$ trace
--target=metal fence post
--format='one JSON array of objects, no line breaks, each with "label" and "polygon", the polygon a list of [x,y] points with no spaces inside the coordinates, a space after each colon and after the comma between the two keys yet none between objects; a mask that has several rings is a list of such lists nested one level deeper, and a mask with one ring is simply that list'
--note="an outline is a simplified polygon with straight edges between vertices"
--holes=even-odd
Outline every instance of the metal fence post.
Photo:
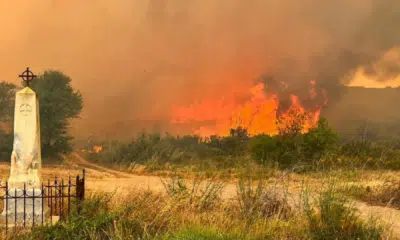
[{"label": "metal fence post", "polygon": [[83,171],[82,185],[81,192],[82,196],[80,197],[82,197],[82,201],[84,201],[85,197],[85,178],[86,180],[85,175],[85,169],[83,169],[82,173]]},{"label": "metal fence post", "polygon": [[80,205],[81,200],[80,197],[80,177],[78,174],[76,177],[76,201],[77,207],[77,211],[79,214],[81,210]]}]

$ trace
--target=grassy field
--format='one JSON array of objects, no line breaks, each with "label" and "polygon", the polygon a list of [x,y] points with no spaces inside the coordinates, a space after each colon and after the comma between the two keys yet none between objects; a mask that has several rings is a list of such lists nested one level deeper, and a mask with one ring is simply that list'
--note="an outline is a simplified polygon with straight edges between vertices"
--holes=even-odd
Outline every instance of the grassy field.
[{"label": "grassy field", "polygon": [[84,211],[81,215],[75,214],[71,217],[70,222],[57,224],[51,227],[38,228],[28,234],[19,237],[27,239],[382,239],[387,238],[394,239],[390,232],[388,225],[378,219],[370,218],[362,218],[352,202],[341,194],[333,180],[326,183],[317,193],[305,184],[296,197],[291,198],[288,190],[269,184],[267,175],[259,179],[254,179],[248,175],[243,175],[237,182],[235,186],[236,194],[231,198],[227,199],[223,197],[222,193],[227,183],[221,180],[214,179],[210,181],[202,176],[198,176],[191,180],[187,180],[176,176],[163,179],[164,193],[159,193],[149,190],[141,190],[131,191],[124,196],[116,194],[96,191],[91,193],[85,203]]}]

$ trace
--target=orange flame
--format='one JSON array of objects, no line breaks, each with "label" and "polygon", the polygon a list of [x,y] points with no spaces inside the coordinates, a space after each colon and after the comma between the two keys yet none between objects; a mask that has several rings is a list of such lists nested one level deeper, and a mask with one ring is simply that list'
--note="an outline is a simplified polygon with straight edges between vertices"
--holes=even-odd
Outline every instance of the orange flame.
[{"label": "orange flame", "polygon": [[[267,95],[265,89],[264,84],[260,83],[255,86],[243,94],[251,96],[245,101],[240,102],[233,97],[227,97],[215,100],[207,99],[188,106],[179,106],[174,108],[172,112],[171,121],[174,124],[187,124],[198,125],[192,129],[192,133],[203,137],[207,137],[211,135],[228,136],[230,133],[230,129],[241,127],[246,129],[250,135],[255,135],[263,133],[273,135],[278,134],[277,113],[279,105],[276,94]],[[291,106],[281,117],[286,118],[290,118],[289,111],[295,111],[300,113],[306,115],[307,119],[304,123],[303,128],[303,132],[314,126],[320,117],[321,106],[315,106],[315,109],[306,111],[300,102],[298,96],[291,95]],[[310,98],[313,99],[318,95],[315,89],[315,81],[311,81]],[[327,104],[326,91],[322,91],[322,95],[325,99],[323,105]]]},{"label": "orange flame", "polygon": [[93,146],[93,151],[96,153],[98,153],[102,151],[103,147],[101,146]]}]

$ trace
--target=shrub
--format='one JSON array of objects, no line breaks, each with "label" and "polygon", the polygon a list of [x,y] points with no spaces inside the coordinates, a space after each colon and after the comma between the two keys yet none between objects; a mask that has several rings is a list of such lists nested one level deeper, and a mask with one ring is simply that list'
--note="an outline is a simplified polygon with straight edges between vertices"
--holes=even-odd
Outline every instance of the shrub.
[{"label": "shrub", "polygon": [[248,177],[241,176],[237,184],[237,199],[240,215],[247,221],[252,221],[257,218],[269,218],[275,216],[279,217],[288,218],[291,212],[291,209],[287,201],[284,197],[278,195],[278,192],[274,189],[268,188],[266,182],[265,177],[261,177],[255,182],[250,176]]},{"label": "shrub", "polygon": [[304,157],[302,151],[302,142],[303,140],[302,135],[277,135],[276,137],[275,135],[276,147],[276,159],[279,164],[280,167],[285,168],[286,168],[302,163]]},{"label": "shrub", "polygon": [[316,127],[312,128],[306,133],[304,135],[302,144],[303,152],[305,156],[305,160],[312,161],[317,160],[327,153],[335,150],[338,142],[338,137],[336,133],[328,126],[328,122],[325,118],[321,118],[318,122]]},{"label": "shrub", "polygon": [[376,205],[380,205],[385,206],[392,207],[400,209],[400,181],[396,180],[388,180],[380,184],[372,187],[367,185],[366,187],[358,185],[352,186],[345,186],[342,190],[344,193],[362,200],[363,201]]},{"label": "shrub", "polygon": [[370,154],[374,152],[376,153],[377,151],[376,147],[374,147],[371,141],[365,140],[353,140],[346,142],[341,145],[341,153],[346,156],[355,157],[365,157],[370,156]]},{"label": "shrub", "polygon": [[209,146],[197,136],[192,136],[174,137],[169,135],[161,136],[158,134],[149,134],[143,133],[128,142],[117,142],[117,141],[107,144],[103,144],[103,150],[98,153],[89,153],[88,158],[94,161],[106,164],[113,164],[126,167],[135,164],[149,165],[151,168],[155,169],[155,165],[161,166],[168,163],[173,164],[185,164],[189,162],[193,159],[206,159],[215,156],[222,155],[220,150]]},{"label": "shrub", "polygon": [[191,183],[175,174],[168,179],[161,180],[166,191],[168,195],[178,202],[179,204],[183,204],[183,206],[188,206],[197,210],[201,211],[211,209],[221,200],[221,194],[224,188],[225,184],[223,180],[219,180],[216,175],[210,178],[206,179],[203,175],[197,174],[193,179]]},{"label": "shrub", "polygon": [[357,214],[357,209],[344,197],[340,195],[335,189],[334,184],[330,184],[327,190],[321,192],[317,200],[317,203],[315,208],[311,205],[308,196],[305,197],[305,208],[306,216],[308,221],[310,234],[312,239],[355,239],[374,239],[378,240],[381,239],[383,232],[383,227],[379,225],[372,219],[367,222],[360,220]]},{"label": "shrub", "polygon": [[231,170],[241,164],[250,165],[253,161],[264,166],[277,165],[282,168],[290,168],[306,170],[314,170],[320,167],[327,168],[343,167],[364,168],[373,168],[400,169],[400,151],[393,142],[372,142],[365,139],[339,143],[339,137],[329,126],[325,118],[321,118],[315,127],[304,133],[303,125],[307,119],[303,114],[292,110],[290,114],[281,116],[278,120],[279,134],[272,137],[264,134],[249,136],[246,130],[242,128],[232,129],[229,137],[211,136],[205,139],[195,135],[177,136],[142,133],[128,142],[111,142],[104,144],[101,153],[88,153],[88,159],[108,165],[132,169],[134,166],[144,165],[147,172],[152,171],[168,169],[172,167],[194,167],[203,169],[207,168]]},{"label": "shrub", "polygon": [[270,136],[263,134],[254,137],[249,140],[248,147],[249,151],[254,159],[258,162],[265,165],[266,163],[274,161],[275,154],[276,148],[276,144],[275,139]]},{"label": "shrub", "polygon": [[69,223],[59,222],[52,226],[45,226],[34,228],[32,232],[28,235],[27,239],[102,239],[106,239],[107,235],[104,229],[113,228],[113,224],[117,214],[112,213],[109,206],[112,196],[105,194],[91,195],[84,203],[82,213],[78,214],[75,209],[72,212]]},{"label": "shrub", "polygon": [[239,127],[230,130],[230,136],[219,138],[219,147],[226,155],[233,156],[242,156],[246,154],[246,146],[249,139],[249,136],[247,130],[241,127]]},{"label": "shrub", "polygon": [[165,204],[163,198],[159,195],[148,192],[136,192],[135,195],[129,196],[125,199],[116,201],[112,194],[100,193],[90,194],[85,201],[80,214],[73,210],[72,214],[67,222],[58,222],[54,225],[40,226],[36,227],[30,232],[26,233],[22,233],[21,239],[65,240],[69,239],[73,240],[86,239],[152,239],[160,232],[165,232],[167,223],[170,219],[170,213],[163,211]]}]

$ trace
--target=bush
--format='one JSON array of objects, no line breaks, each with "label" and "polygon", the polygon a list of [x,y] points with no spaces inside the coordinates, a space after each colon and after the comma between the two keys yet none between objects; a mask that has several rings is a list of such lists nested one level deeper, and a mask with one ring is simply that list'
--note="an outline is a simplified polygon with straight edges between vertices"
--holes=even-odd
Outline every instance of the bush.
[{"label": "bush", "polygon": [[[220,157],[228,157],[230,153],[234,154],[236,150],[226,152],[222,149],[228,148],[230,140],[215,139],[214,142],[207,142],[197,136],[179,136],[175,137],[170,135],[162,136],[158,134],[152,134],[142,133],[135,138],[128,142],[112,142],[107,144],[103,144],[103,150],[98,153],[88,153],[88,159],[104,164],[117,165],[124,167],[140,164],[145,165],[154,170],[158,168],[162,168],[166,164],[185,165],[189,164],[193,161],[205,161],[214,158],[217,165],[231,165],[223,163]],[[221,143],[215,143],[221,140]],[[216,145],[219,147],[214,147]]]},{"label": "bush", "polygon": [[82,211],[79,215],[74,208],[68,222],[58,222],[54,225],[50,226],[39,226],[35,228],[29,233],[21,237],[22,239],[65,240],[69,239],[73,240],[86,239],[154,239],[148,236],[156,236],[159,231],[164,231],[165,226],[170,214],[163,215],[162,209],[166,204],[160,196],[149,192],[140,192],[116,203],[112,194],[102,193],[96,193],[88,196],[82,207]]},{"label": "bush", "polygon": [[191,183],[177,175],[172,175],[169,179],[165,179],[161,180],[164,187],[168,195],[178,203],[178,204],[186,206],[200,211],[212,209],[217,203],[221,201],[221,194],[225,186],[224,180],[219,180],[217,176],[214,176],[208,179],[206,179],[204,175],[197,174]]},{"label": "bush", "polygon": [[317,200],[316,208],[312,206],[309,201],[309,197],[305,197],[305,210],[309,226],[310,235],[312,239],[320,240],[327,239],[372,239],[380,240],[383,233],[383,227],[379,225],[372,219],[367,222],[360,220],[357,214],[357,209],[344,197],[337,192],[333,184],[330,184],[327,190],[321,192]]},{"label": "bush", "polygon": [[291,209],[288,203],[286,198],[278,195],[276,189],[272,189],[267,186],[266,182],[265,177],[260,177],[257,181],[252,179],[250,176],[246,177],[245,176],[241,176],[237,184],[237,199],[239,211],[240,214],[243,219],[250,222],[258,218],[269,218],[274,216],[278,217],[287,218],[291,215]]},{"label": "bush", "polygon": [[113,223],[117,216],[110,211],[110,207],[111,195],[102,194],[100,195],[92,195],[84,202],[82,214],[78,214],[75,209],[72,212],[69,223],[59,222],[52,226],[46,226],[34,228],[27,238],[28,239],[78,239],[106,239],[107,235],[104,229],[113,228]]},{"label": "bush", "polygon": [[[229,137],[211,136],[205,139],[195,135],[177,136],[143,133],[128,142],[111,142],[102,144],[103,150],[98,153],[89,153],[88,159],[112,166],[117,166],[131,169],[139,165],[144,165],[147,171],[153,171],[180,167],[213,168],[231,170],[241,164],[249,165],[253,162],[266,166],[277,165],[282,168],[293,168],[305,170],[314,170],[321,167],[326,168],[349,167],[400,169],[400,151],[393,142],[372,142],[364,139],[345,142],[339,142],[339,137],[329,126],[325,118],[321,118],[316,126],[304,133],[301,123],[304,123],[304,118],[300,113],[298,121],[296,118],[280,119],[279,134],[274,136],[263,135],[249,136],[244,128],[232,129]],[[298,117],[295,111],[293,117]]]},{"label": "bush", "polygon": [[281,134],[274,137],[271,137],[267,135],[258,135],[250,139],[248,146],[249,151],[255,160],[262,164],[269,163],[273,161],[277,161],[281,167],[291,166],[302,162],[313,163],[318,160],[326,154],[332,152],[337,148],[338,138],[337,134],[329,127],[326,119],[321,118],[316,127],[310,129],[307,133],[301,134],[298,132],[301,130],[297,125],[293,123],[294,127],[290,127],[281,129]]},{"label": "bush", "polygon": [[223,137],[211,136],[207,145],[211,147],[215,147],[221,150],[225,155],[234,156],[243,156],[247,154],[246,148],[249,137],[247,130],[241,127],[237,127],[239,128],[234,128],[230,130],[230,135],[226,137]]},{"label": "bush", "polygon": [[374,205],[378,205],[400,209],[400,181],[391,179],[383,182],[384,183],[374,186],[367,186],[355,185],[347,186],[343,187],[342,191],[347,194],[356,198]]},{"label": "bush", "polygon": [[248,150],[251,154],[254,160],[255,160],[260,163],[265,165],[267,163],[273,162],[275,159],[276,144],[275,139],[270,136],[263,134],[254,137],[249,140],[248,146]]},{"label": "bush", "polygon": [[377,157],[376,153],[377,153],[383,150],[382,148],[378,148],[376,145],[374,146],[371,141],[365,140],[351,140],[351,141],[343,143],[341,146],[341,153],[346,156],[353,157],[363,157],[363,158],[374,155],[373,157]]},{"label": "bush", "polygon": [[274,137],[276,142],[276,160],[281,168],[286,168],[302,163],[304,157],[302,153],[302,142],[303,140],[302,135],[278,135]]},{"label": "bush", "polygon": [[328,122],[325,118],[321,118],[318,122],[316,127],[312,128],[306,133],[304,134],[303,139],[302,145],[304,155],[306,161],[310,161],[313,162],[323,157],[326,153],[334,151],[337,146],[338,141],[338,137],[336,133],[328,126]]}]

